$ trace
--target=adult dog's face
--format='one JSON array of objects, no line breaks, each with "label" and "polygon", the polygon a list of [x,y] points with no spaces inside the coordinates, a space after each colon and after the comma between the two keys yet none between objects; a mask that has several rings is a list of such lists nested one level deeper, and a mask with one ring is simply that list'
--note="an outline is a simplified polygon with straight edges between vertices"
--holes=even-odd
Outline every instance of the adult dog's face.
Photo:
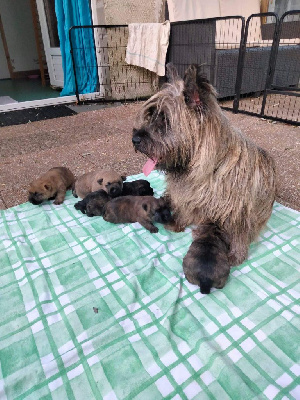
[{"label": "adult dog's face", "polygon": [[201,76],[198,67],[194,66],[189,67],[183,81],[178,75],[177,70],[171,65],[167,65],[168,77],[168,83],[156,94],[146,101],[137,117],[133,133],[132,141],[136,151],[139,151],[149,157],[158,168],[172,172],[182,172],[188,167],[195,144],[198,139],[194,136],[199,133],[199,123],[203,122],[204,117],[208,108],[210,96],[215,94],[211,86],[206,79]]}]

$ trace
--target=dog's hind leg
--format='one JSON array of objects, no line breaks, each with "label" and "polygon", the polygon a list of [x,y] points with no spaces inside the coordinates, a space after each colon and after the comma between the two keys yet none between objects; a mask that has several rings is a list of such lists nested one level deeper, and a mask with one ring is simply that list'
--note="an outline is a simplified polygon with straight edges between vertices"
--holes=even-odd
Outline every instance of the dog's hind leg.
[{"label": "dog's hind leg", "polygon": [[237,236],[233,236],[230,242],[230,250],[228,256],[229,262],[231,266],[237,266],[241,264],[247,259],[248,255],[248,249],[249,245],[247,235],[241,235]]},{"label": "dog's hind leg", "polygon": [[237,266],[243,263],[247,259],[248,255],[249,246],[252,240],[251,232],[253,232],[253,228],[250,221],[244,218],[237,221],[233,224],[229,218],[225,223],[223,228],[226,234],[229,246],[229,252],[228,256],[229,262],[231,266]]}]

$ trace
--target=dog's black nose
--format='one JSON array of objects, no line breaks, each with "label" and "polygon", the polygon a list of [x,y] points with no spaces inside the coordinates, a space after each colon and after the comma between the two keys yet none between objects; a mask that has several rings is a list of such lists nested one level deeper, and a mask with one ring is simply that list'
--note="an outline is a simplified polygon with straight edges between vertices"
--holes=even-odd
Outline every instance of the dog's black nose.
[{"label": "dog's black nose", "polygon": [[114,197],[118,197],[121,193],[121,189],[118,187],[111,187],[109,191],[110,196]]},{"label": "dog's black nose", "polygon": [[137,145],[141,143],[141,139],[138,135],[134,135],[136,136],[133,136],[132,141],[133,145]]}]

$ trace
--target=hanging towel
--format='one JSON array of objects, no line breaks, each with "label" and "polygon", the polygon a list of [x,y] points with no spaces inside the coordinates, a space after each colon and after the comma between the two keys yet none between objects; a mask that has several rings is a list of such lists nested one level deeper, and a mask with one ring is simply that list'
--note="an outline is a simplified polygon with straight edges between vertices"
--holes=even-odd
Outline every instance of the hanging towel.
[{"label": "hanging towel", "polygon": [[145,68],[155,73],[160,76],[165,76],[165,68],[166,54],[169,42],[170,28],[170,21],[166,21],[163,23],[145,23],[141,24],[137,23],[129,24],[129,35],[126,54],[126,61],[127,63]]}]

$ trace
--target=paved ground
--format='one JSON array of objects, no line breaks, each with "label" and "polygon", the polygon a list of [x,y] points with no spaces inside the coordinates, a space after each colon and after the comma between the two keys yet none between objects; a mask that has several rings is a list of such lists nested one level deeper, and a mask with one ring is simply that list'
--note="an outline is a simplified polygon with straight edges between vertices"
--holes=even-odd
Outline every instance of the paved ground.
[{"label": "paved ground", "polygon": [[[78,176],[93,169],[103,167],[113,168],[123,174],[131,175],[141,172],[146,157],[134,152],[131,142],[131,134],[133,121],[140,104],[136,103],[92,111],[85,111],[73,116],[0,128],[0,209],[5,209],[27,201],[27,192],[29,183],[53,166],[67,166]],[[277,201],[283,204],[300,211],[300,173],[299,160],[300,138],[300,128],[281,123],[274,123],[258,118],[240,114],[235,115],[230,112],[226,112],[229,119],[241,129],[259,145],[267,150],[275,157],[278,173],[278,190]]]}]

